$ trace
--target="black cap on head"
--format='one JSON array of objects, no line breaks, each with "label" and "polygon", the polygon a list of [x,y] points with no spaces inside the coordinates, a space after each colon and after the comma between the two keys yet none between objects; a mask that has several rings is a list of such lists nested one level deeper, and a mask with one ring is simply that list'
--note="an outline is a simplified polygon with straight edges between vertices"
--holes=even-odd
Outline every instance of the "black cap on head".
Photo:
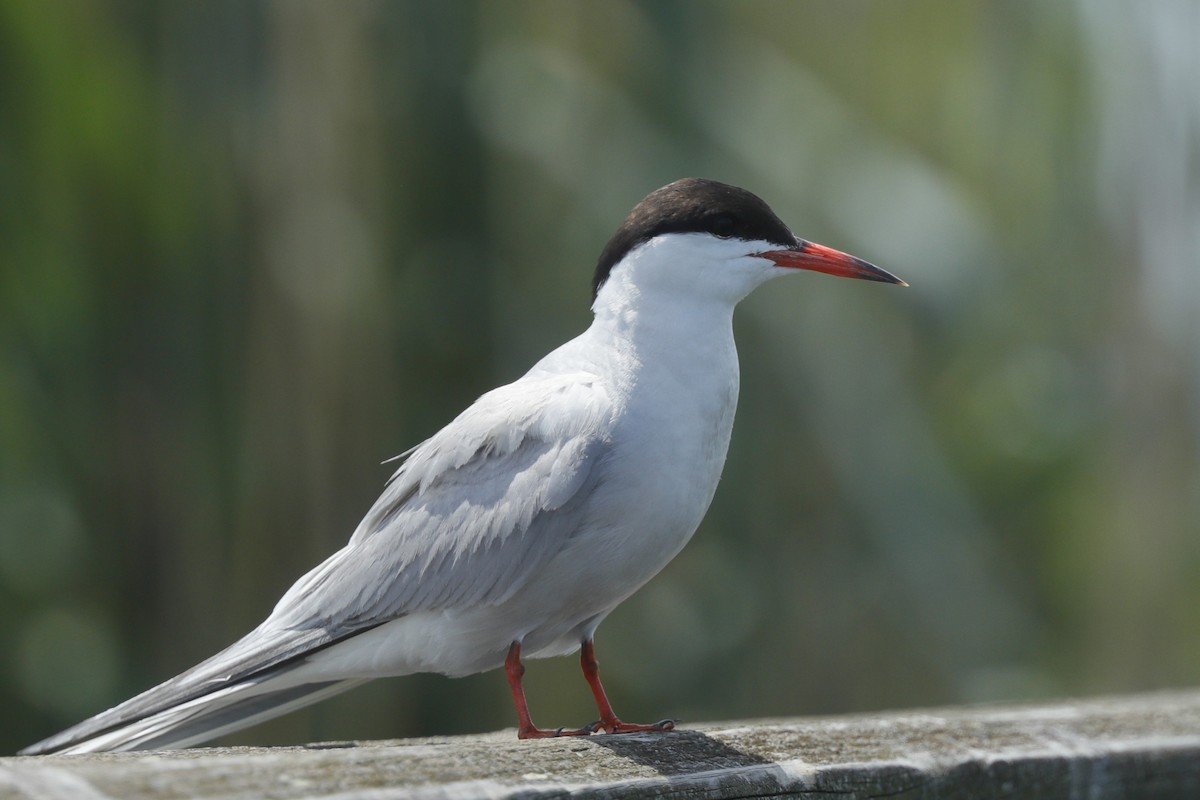
[{"label": "black cap on head", "polygon": [[616,264],[637,246],[661,234],[670,233],[705,232],[723,238],[736,238],[744,240],[763,240],[791,248],[796,242],[794,235],[762,199],[745,189],[711,180],[698,178],[686,178],[674,182],[651,193],[636,205],[602,251],[593,280],[593,300]]}]

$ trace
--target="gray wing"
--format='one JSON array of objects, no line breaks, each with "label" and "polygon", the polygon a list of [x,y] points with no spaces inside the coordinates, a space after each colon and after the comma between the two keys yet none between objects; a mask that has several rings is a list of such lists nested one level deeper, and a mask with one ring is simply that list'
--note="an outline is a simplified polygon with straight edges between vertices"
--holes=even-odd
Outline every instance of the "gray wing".
[{"label": "gray wing", "polygon": [[[318,628],[305,630],[264,630],[260,627],[231,646],[185,672],[110,709],[20,751],[19,755],[34,755],[59,751],[188,702],[249,681],[266,682],[292,661],[311,653],[337,640],[328,630]],[[339,638],[344,638],[360,631],[347,630]]]},{"label": "gray wing", "polygon": [[611,408],[606,393],[587,375],[521,381],[486,394],[437,435],[413,450],[344,548],[295,583],[263,624],[233,645],[181,675],[27,749],[26,753],[51,752],[239,684],[269,681],[292,663],[317,650],[414,611],[501,602],[532,578],[575,532],[609,449],[606,430]]},{"label": "gray wing", "polygon": [[414,451],[358,528],[348,545],[299,581],[280,602],[268,623],[293,628],[322,627],[337,630],[378,623],[407,613],[501,603],[527,583],[578,530],[610,449],[604,423],[608,416],[607,397],[588,382],[527,393],[538,401],[520,405],[535,412],[516,419],[502,411],[515,405],[507,395],[521,383],[487,395],[435,437]]}]

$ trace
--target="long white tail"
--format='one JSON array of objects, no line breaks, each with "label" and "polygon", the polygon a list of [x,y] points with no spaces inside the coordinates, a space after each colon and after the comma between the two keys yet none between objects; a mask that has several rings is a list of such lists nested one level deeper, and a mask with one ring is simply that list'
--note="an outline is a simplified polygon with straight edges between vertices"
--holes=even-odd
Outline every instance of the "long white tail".
[{"label": "long white tail", "polygon": [[366,626],[337,638],[325,629],[290,630],[260,627],[227,649],[178,676],[96,716],[22,750],[20,754],[76,753],[188,747],[301,708],[365,682],[367,678],[316,674],[303,668],[310,655],[370,628]]},{"label": "long white tail", "polygon": [[364,680],[345,680],[301,685],[283,689],[269,689],[269,682],[250,682],[230,687],[70,745],[51,750],[39,749],[40,743],[22,751],[22,755],[50,752],[66,754],[189,747],[293,711],[359,685]]}]

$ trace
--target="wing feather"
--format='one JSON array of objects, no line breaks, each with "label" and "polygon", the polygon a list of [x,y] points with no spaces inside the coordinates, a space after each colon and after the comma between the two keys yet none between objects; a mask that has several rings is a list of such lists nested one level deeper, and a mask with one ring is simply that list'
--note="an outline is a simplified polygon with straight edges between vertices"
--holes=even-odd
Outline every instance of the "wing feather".
[{"label": "wing feather", "polygon": [[[266,630],[260,627],[232,645],[183,673],[89,719],[22,750],[20,754],[35,754],[51,752],[70,747],[104,733],[176,706],[219,691],[264,674],[332,643],[334,639],[326,629],[290,630]],[[353,635],[356,631],[347,630],[342,636]]]},{"label": "wing feather", "polygon": [[393,618],[407,613],[503,602],[529,580],[576,532],[589,487],[599,481],[609,446],[608,429],[612,408],[608,395],[592,374],[583,373],[526,380],[489,392],[434,437],[417,447],[393,475],[388,487],[357,528],[348,545],[299,581],[280,602],[269,621],[288,627],[339,627]]},{"label": "wing feather", "polygon": [[583,374],[525,379],[485,394],[441,432],[412,450],[345,546],[294,584],[264,623],[230,647],[180,675],[24,751],[41,753],[64,748],[243,682],[266,679],[316,651],[410,612],[503,602],[529,580],[576,531],[592,487],[600,481],[609,444],[608,431],[612,408],[608,395],[593,375]]}]

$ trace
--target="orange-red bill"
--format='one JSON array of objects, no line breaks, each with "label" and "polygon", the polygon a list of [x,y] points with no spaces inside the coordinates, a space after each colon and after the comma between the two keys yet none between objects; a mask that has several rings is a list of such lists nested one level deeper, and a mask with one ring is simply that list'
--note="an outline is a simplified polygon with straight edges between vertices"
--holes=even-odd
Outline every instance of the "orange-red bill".
[{"label": "orange-red bill", "polygon": [[802,240],[797,240],[796,248],[763,252],[757,256],[769,259],[779,267],[802,269],[825,273],[836,276],[890,283],[907,286],[906,282],[870,263],[834,249]]}]

